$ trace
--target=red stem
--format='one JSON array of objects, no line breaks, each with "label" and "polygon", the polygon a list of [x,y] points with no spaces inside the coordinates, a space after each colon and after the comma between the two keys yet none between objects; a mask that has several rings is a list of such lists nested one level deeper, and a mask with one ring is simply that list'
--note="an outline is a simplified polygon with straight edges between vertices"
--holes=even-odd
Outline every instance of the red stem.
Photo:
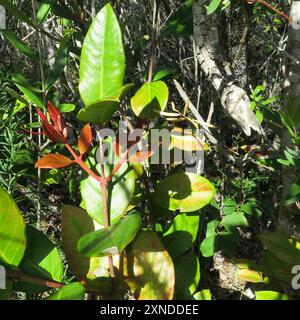
[{"label": "red stem", "polygon": [[84,162],[81,157],[78,156],[69,144],[66,143],[65,145],[74,158],[76,163],[85,171],[91,176],[95,179],[100,182],[102,180],[101,176],[100,176],[96,174],[89,168],[88,167]]}]

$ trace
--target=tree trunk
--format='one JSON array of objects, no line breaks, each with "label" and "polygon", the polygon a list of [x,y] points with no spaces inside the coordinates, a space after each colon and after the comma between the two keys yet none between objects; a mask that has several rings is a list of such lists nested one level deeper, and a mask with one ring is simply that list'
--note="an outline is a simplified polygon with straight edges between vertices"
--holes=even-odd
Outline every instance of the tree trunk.
[{"label": "tree trunk", "polygon": [[221,47],[219,39],[218,24],[218,14],[207,15],[205,5],[207,1],[205,0],[198,0],[193,2],[194,33],[194,37],[197,48],[197,57],[204,74],[209,78],[220,97],[222,105],[226,113],[236,121],[246,135],[251,136],[251,129],[252,129],[262,135],[261,129],[254,114],[249,108],[250,100],[243,88],[239,87],[229,67],[224,62],[224,56],[220,54],[221,52]]},{"label": "tree trunk", "polygon": [[[292,1],[291,6],[291,11],[290,15],[292,19],[292,22],[289,27],[289,41],[287,49],[288,56],[289,58],[287,62],[287,74],[285,83],[287,100],[300,101],[300,1]],[[292,235],[294,226],[292,216],[296,209],[294,205],[285,207],[282,200],[278,220],[278,229]],[[297,179],[294,167],[283,167],[282,174],[282,184],[283,188],[282,195],[282,199],[286,196],[290,189],[292,183]],[[295,150],[295,145],[293,145],[289,134],[287,130],[284,130],[282,137],[282,144],[283,148],[288,147]],[[289,107],[292,108],[299,108],[299,103]],[[289,110],[296,114],[297,110]],[[299,129],[299,123],[297,125]]]}]

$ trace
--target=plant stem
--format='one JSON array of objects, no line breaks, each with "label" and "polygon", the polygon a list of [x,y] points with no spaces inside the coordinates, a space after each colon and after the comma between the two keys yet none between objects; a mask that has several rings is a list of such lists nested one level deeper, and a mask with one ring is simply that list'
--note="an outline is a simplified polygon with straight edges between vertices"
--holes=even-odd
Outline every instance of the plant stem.
[{"label": "plant stem", "polygon": [[[39,61],[39,68],[41,80],[42,90],[43,101],[44,107],[46,104],[46,94],[45,81],[42,56],[41,45],[40,41],[41,41],[39,28],[38,30],[37,28],[37,42]],[[37,197],[38,201],[37,206],[37,225],[39,229],[41,226],[41,186],[41,170],[39,167],[37,170]],[[32,8],[34,24],[36,25],[37,24],[36,11],[35,0],[31,0],[32,6]],[[41,129],[39,126],[38,131],[39,134],[38,139],[38,150],[42,149],[41,148],[42,142]],[[38,121],[40,121],[40,118],[38,114]],[[38,155],[38,158],[40,158],[40,155]]]},{"label": "plant stem", "polygon": [[155,0],[154,10],[153,19],[153,27],[151,41],[150,58],[148,76],[148,82],[151,82],[153,77],[153,72],[155,61],[156,50],[157,40],[158,20],[159,9],[161,2],[161,0]]},{"label": "plant stem", "polygon": [[[107,185],[108,183],[105,178],[104,154],[103,147],[103,141],[99,131],[98,130],[99,148],[99,155],[101,171],[101,178],[100,183],[102,199],[102,206],[104,218],[104,223],[105,227],[109,227],[110,223],[108,206],[107,195]],[[113,260],[112,256],[108,256],[109,268],[109,272],[111,279],[115,278]]]},{"label": "plant stem", "polygon": [[8,271],[7,274],[7,276],[13,280],[21,281],[34,284],[39,285],[45,286],[51,288],[60,288],[64,286],[64,284],[62,283],[50,281],[38,278],[28,275],[24,274],[19,271]]},{"label": "plant stem", "polygon": [[100,182],[102,179],[101,177],[96,174],[89,168],[88,167],[84,162],[81,157],[78,156],[69,144],[66,143],[65,145],[66,147],[72,155],[74,157],[75,161],[83,170],[87,172],[87,174],[91,176],[95,179]]}]

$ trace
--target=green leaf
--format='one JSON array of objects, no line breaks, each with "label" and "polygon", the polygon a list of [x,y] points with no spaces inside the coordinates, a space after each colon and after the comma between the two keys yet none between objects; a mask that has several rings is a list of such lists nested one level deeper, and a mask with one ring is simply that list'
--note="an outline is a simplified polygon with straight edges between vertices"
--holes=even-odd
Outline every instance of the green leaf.
[{"label": "green leaf", "polygon": [[36,29],[36,27],[32,21],[21,11],[11,2],[13,1],[7,0],[0,0],[0,5],[2,5],[3,6],[15,16],[22,21],[26,23]]},{"label": "green leaf", "polygon": [[203,256],[205,257],[209,257],[213,255],[216,252],[218,244],[218,234],[216,233],[216,229],[219,224],[219,222],[218,220],[214,220],[212,221],[211,221],[207,224],[206,237],[201,243],[200,248],[200,250]]},{"label": "green leaf", "polygon": [[255,291],[256,299],[257,300],[288,300],[288,296],[286,294],[278,293],[280,292],[270,291]]},{"label": "green leaf", "polygon": [[[95,223],[85,210],[74,206],[64,205],[62,209],[62,238],[64,251],[68,264],[73,275],[79,280],[87,282],[88,285],[109,292],[110,288],[109,275],[109,266],[107,257],[103,257],[89,258],[85,257],[77,251],[77,244],[81,237],[102,227]],[[114,257],[113,261],[116,268],[120,267],[118,259]]]},{"label": "green leaf", "polygon": [[235,276],[239,279],[243,281],[254,283],[260,283],[264,282],[263,277],[261,273],[257,271],[246,269],[241,269],[236,272]]},{"label": "green leaf", "polygon": [[94,104],[102,100],[119,99],[120,90],[123,85],[125,70],[125,56],[121,31],[117,18],[110,3],[107,3],[97,15],[90,27],[83,43],[80,66],[79,92],[86,107]]},{"label": "green leaf", "polygon": [[118,99],[108,99],[104,100],[101,100],[84,108],[79,111],[78,116],[77,116],[79,120],[85,123],[91,123],[97,125],[105,123],[107,120],[111,118],[118,106],[120,102]]},{"label": "green leaf", "polygon": [[289,284],[293,277],[291,271],[294,265],[298,265],[300,260],[300,242],[290,238],[283,233],[278,231],[271,233],[258,235],[259,239],[265,248],[260,261],[260,265],[263,271],[271,275],[276,278]]},{"label": "green leaf", "polygon": [[25,224],[22,216],[15,202],[7,192],[0,187],[0,261],[11,266],[18,267],[23,257],[25,251],[26,245]]},{"label": "green leaf", "polygon": [[218,8],[220,5],[222,1],[223,0],[212,0],[207,8],[207,14],[211,14],[215,12]]},{"label": "green leaf", "polygon": [[59,104],[58,106],[59,110],[63,113],[68,113],[74,111],[76,107],[74,104],[64,103],[63,104]]},{"label": "green leaf", "polygon": [[35,61],[39,60],[38,59],[38,55],[21,40],[11,31],[9,30],[0,29],[0,31],[7,40],[17,49],[22,53],[31,59]]},{"label": "green leaf", "polygon": [[85,235],[79,240],[77,248],[79,253],[85,256],[90,257],[96,257],[107,256],[111,255],[120,254],[125,248],[134,238],[139,230],[142,222],[140,214],[132,214],[124,218],[123,218],[114,224],[110,226],[94,232],[89,233]]},{"label": "green leaf", "polygon": [[176,278],[175,287],[175,300],[193,300],[193,295],[196,291],[200,280],[200,267],[197,255],[193,254],[189,256],[188,255],[184,256],[177,257],[174,261],[175,269],[175,280]]},{"label": "green leaf", "polygon": [[46,300],[84,300],[85,292],[85,290],[82,284],[78,282],[76,282],[66,285],[60,289],[53,295]]},{"label": "green leaf", "polygon": [[167,104],[169,95],[169,91],[167,85],[162,81],[157,81],[153,82],[148,82],[143,84],[142,86],[131,99],[131,106],[133,111],[137,117],[149,119],[153,120],[159,116],[159,112],[164,110]]},{"label": "green leaf", "polygon": [[148,230],[141,232],[136,240],[133,248],[134,260],[134,274],[142,285],[138,293],[138,300],[172,300],[174,292],[175,280],[175,275],[174,266],[171,258],[155,232]]},{"label": "green leaf", "polygon": [[194,299],[197,300],[212,300],[212,296],[210,291],[209,289],[205,289],[203,290],[202,290],[194,294]]},{"label": "green leaf", "polygon": [[193,12],[192,8],[193,0],[188,0],[173,14],[170,17],[167,21],[164,28],[163,28],[161,33],[161,37],[176,36],[188,36],[193,34]]},{"label": "green leaf", "polygon": [[248,226],[248,222],[243,213],[239,213],[235,212],[234,213],[227,215],[222,219],[221,224],[222,225],[226,228],[227,231],[231,231],[233,228],[238,227],[244,227]]},{"label": "green leaf", "polygon": [[22,93],[27,96],[32,103],[41,108],[44,109],[44,104],[41,95],[36,92],[36,88],[33,88],[27,79],[20,74],[13,74],[12,76],[12,80],[13,80],[15,84]]},{"label": "green leaf", "polygon": [[58,79],[62,73],[68,61],[69,51],[69,36],[68,34],[63,37],[63,38],[57,51],[55,55],[55,60],[51,70],[45,82],[45,86],[47,89],[55,83]]},{"label": "green leaf", "polygon": [[[59,251],[46,236],[44,233],[38,230],[31,226],[27,225],[26,229],[27,243],[27,247],[22,261],[19,268],[26,274],[39,278],[58,282],[62,282],[63,270],[63,265],[61,257]],[[38,292],[48,290],[48,288],[39,286],[32,286],[21,282],[17,284],[19,291],[32,292]]]},{"label": "green leaf", "polygon": [[172,73],[172,71],[170,69],[166,68],[162,69],[161,69],[157,71],[153,78],[153,81],[157,81],[167,77],[171,75]]},{"label": "green leaf", "polygon": [[153,199],[156,204],[164,208],[174,211],[178,210],[182,212],[192,212],[200,209],[206,205],[212,200],[215,193],[215,187],[206,179],[198,175],[191,173],[184,173],[183,172],[169,175],[159,183],[154,193],[154,197]]},{"label": "green leaf", "polygon": [[300,242],[290,238],[282,232],[277,231],[272,233],[262,234],[258,235],[258,237],[261,242],[273,256],[285,263],[293,265],[299,264],[300,258]]},{"label": "green leaf", "polygon": [[[135,184],[135,172],[124,162],[109,184],[107,189],[109,202],[110,220],[112,224],[118,221],[126,211],[134,192]],[[100,224],[104,226],[104,219],[102,205],[102,197],[99,182],[90,176],[83,174],[80,185],[82,200],[81,207],[85,209],[92,218]],[[94,168],[95,164],[95,159],[91,157],[88,160],[87,164],[91,166],[99,172],[100,172],[100,164],[97,164],[96,168]],[[108,176],[112,170],[112,166],[107,163],[105,166],[106,176]],[[111,147],[109,152],[112,152]]]},{"label": "green leaf", "polygon": [[51,9],[52,3],[41,3],[36,15],[37,21],[39,25],[44,22],[47,17],[49,14]]},{"label": "green leaf", "polygon": [[163,242],[165,246],[172,258],[174,258],[180,255],[190,249],[192,245],[196,238],[198,230],[199,224],[199,218],[200,220],[199,214],[178,214],[173,220],[170,225],[168,229],[163,235]]}]

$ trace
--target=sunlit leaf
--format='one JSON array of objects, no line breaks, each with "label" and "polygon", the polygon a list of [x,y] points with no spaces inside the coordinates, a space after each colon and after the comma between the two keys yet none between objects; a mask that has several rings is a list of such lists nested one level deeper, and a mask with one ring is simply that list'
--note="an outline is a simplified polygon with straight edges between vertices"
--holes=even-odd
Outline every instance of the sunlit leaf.
[{"label": "sunlit leaf", "polygon": [[154,193],[154,202],[161,207],[174,211],[179,210],[182,212],[190,212],[198,210],[205,206],[212,200],[215,193],[215,187],[205,178],[195,174],[182,172],[169,175],[159,183]]},{"label": "sunlit leaf", "polygon": [[138,291],[138,300],[172,300],[174,292],[175,278],[174,266],[171,258],[155,232],[148,230],[141,232],[137,238],[133,248],[134,256],[134,274],[138,279],[141,284],[141,287]]},{"label": "sunlit leaf", "polygon": [[[119,100],[120,92],[123,85],[125,70],[125,56],[121,30],[116,16],[110,3],[108,3],[102,8],[93,21],[90,27],[83,43],[80,66],[79,92],[86,107],[92,106],[102,100],[110,100],[112,99]],[[103,109],[97,112],[106,114],[98,117],[104,122],[108,120],[114,112],[116,108],[115,104],[111,105],[106,105],[107,108],[112,108],[111,113]]]},{"label": "sunlit leaf", "polygon": [[131,100],[131,106],[133,111],[137,117],[149,119],[154,119],[159,116],[159,112],[164,110],[168,102],[169,92],[168,88],[164,82],[160,81],[156,81],[154,82],[150,82],[144,83],[142,87],[138,90]]},{"label": "sunlit leaf", "polygon": [[7,192],[0,187],[0,261],[6,264],[17,267],[20,263],[23,257],[25,250],[26,246],[26,242],[25,225],[23,218],[15,202]]},{"label": "sunlit leaf", "polygon": [[62,168],[70,165],[74,162],[72,160],[62,155],[54,154],[49,154],[45,156],[37,161],[35,165],[36,168],[50,169],[57,168]]},{"label": "sunlit leaf", "polygon": [[142,221],[140,214],[133,214],[121,219],[117,222],[109,227],[103,228],[97,231],[88,233],[86,234],[79,240],[77,248],[78,248],[78,252],[85,256],[90,257],[98,257],[119,254],[123,251],[128,244],[132,241],[139,230]]},{"label": "sunlit leaf", "polygon": [[85,295],[85,290],[82,284],[78,282],[76,282],[66,285],[57,291],[55,294],[48,298],[48,300],[83,300]]},{"label": "sunlit leaf", "polygon": [[82,128],[78,141],[78,145],[79,151],[81,155],[85,153],[86,153],[90,146],[92,141],[92,130],[89,124],[87,124]]}]

